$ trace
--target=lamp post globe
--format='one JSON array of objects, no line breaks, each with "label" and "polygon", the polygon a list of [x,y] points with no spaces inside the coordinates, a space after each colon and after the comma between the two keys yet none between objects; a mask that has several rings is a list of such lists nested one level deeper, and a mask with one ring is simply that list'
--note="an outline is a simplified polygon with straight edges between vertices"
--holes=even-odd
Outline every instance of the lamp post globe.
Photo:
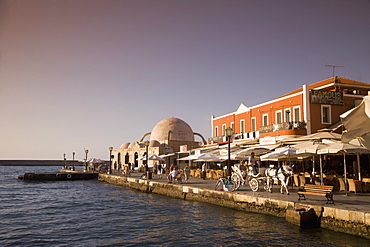
[{"label": "lamp post globe", "polygon": [[227,128],[225,131],[228,142],[228,156],[227,171],[227,175],[230,180],[231,177],[231,170],[230,153],[230,141],[233,134],[233,129],[231,128]]},{"label": "lamp post globe", "polygon": [[111,174],[112,172],[112,155],[113,147],[109,147],[109,153],[110,151],[109,160],[109,168],[107,172],[109,173],[107,174]]}]

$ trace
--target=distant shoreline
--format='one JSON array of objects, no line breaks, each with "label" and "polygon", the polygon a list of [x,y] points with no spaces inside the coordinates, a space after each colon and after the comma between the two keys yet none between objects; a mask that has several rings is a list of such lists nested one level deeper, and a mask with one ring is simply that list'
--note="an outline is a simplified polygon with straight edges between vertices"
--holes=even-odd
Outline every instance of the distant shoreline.
[{"label": "distant shoreline", "polygon": [[[61,166],[61,167],[65,165],[68,166],[73,166],[73,161],[71,160],[65,160],[67,161],[61,160],[0,160],[0,166]],[[74,163],[75,166],[82,166],[85,164],[75,160]]]}]

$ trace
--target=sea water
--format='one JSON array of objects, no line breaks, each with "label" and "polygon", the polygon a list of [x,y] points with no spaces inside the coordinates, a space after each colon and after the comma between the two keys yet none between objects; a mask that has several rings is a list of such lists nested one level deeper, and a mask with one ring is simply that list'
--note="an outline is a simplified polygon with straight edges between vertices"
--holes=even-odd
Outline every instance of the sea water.
[{"label": "sea water", "polygon": [[140,192],[124,187],[111,185],[94,180],[78,181],[30,182],[17,179],[18,175],[22,175],[26,172],[57,172],[60,167],[8,166],[0,166],[0,246],[182,246],[370,246],[370,240],[323,229],[303,230],[296,226],[286,222],[285,219],[263,214],[233,210],[209,204],[170,198],[164,196]]}]

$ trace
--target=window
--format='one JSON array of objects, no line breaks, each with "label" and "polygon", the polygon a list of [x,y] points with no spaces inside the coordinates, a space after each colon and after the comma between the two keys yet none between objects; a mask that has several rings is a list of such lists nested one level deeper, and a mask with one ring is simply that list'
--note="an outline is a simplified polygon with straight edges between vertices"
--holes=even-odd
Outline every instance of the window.
[{"label": "window", "polygon": [[233,130],[233,134],[234,132],[234,122],[231,122],[230,128]]},{"label": "window", "polygon": [[216,126],[215,129],[215,135],[213,136],[217,137],[218,135],[218,126]]},{"label": "window", "polygon": [[284,109],[284,121],[286,122],[290,122],[291,120],[290,114],[291,114],[290,108],[286,109]]},{"label": "window", "polygon": [[263,126],[267,126],[268,124],[268,114],[263,114]]},{"label": "window", "polygon": [[295,122],[299,122],[301,120],[300,115],[300,108],[298,105],[297,107],[293,107],[293,121]]},{"label": "window", "polygon": [[321,108],[322,124],[331,124],[331,106],[329,105],[322,105]]},{"label": "window", "polygon": [[242,133],[242,135],[245,131],[245,123],[244,119],[242,120],[240,120],[240,133]]},{"label": "window", "polygon": [[225,136],[226,134],[226,124],[223,124],[222,127],[222,136]]},{"label": "window", "polygon": [[254,132],[256,131],[256,119],[257,118],[253,117],[251,119],[251,131]]},{"label": "window", "polygon": [[282,123],[282,111],[280,110],[281,111],[276,111],[276,124],[278,124]]}]

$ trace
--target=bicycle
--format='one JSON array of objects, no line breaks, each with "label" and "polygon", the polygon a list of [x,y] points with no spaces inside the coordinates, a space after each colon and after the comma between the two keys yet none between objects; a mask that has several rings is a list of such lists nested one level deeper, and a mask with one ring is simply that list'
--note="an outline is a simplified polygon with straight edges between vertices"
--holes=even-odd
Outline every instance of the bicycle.
[{"label": "bicycle", "polygon": [[237,188],[236,187],[233,181],[227,178],[222,178],[222,177],[216,182],[215,189],[217,191],[233,191]]}]

